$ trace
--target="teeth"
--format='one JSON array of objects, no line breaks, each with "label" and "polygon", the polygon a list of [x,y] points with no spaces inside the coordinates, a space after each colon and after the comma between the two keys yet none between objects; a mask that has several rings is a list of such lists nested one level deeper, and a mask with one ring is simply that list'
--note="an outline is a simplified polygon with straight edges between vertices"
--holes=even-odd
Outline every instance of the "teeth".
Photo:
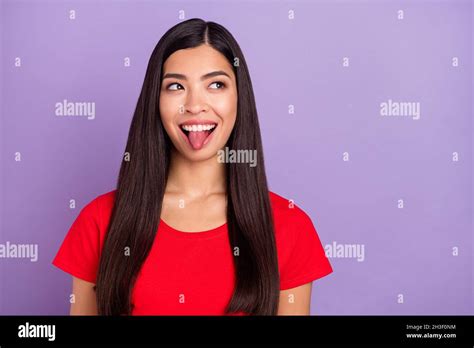
[{"label": "teeth", "polygon": [[185,130],[190,132],[207,131],[212,129],[216,127],[217,126],[215,124],[211,125],[198,124],[200,125],[182,125],[181,128]]}]

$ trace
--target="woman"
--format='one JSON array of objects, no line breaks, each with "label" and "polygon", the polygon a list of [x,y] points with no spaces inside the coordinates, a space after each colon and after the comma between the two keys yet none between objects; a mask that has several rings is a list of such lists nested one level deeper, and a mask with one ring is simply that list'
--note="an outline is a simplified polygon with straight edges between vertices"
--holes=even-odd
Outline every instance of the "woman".
[{"label": "woman", "polygon": [[[174,26],[160,39],[151,56],[130,129],[124,160],[121,166],[116,190],[98,196],[83,208],[68,233],[54,261],[54,265],[73,275],[73,294],[70,314],[129,315],[264,315],[309,314],[312,281],[333,272],[309,216],[289,201],[268,190],[256,107],[249,73],[243,54],[233,36],[221,25],[199,19],[190,19]],[[256,165],[221,159],[224,148],[228,152],[250,151],[256,154]]]}]

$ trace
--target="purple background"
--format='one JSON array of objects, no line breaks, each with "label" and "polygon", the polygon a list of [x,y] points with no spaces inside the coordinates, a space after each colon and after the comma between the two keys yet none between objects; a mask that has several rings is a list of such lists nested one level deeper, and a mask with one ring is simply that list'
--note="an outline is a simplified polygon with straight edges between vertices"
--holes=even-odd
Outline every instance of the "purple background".
[{"label": "purple background", "polygon": [[[247,59],[254,87],[264,143],[266,166],[271,190],[293,200],[310,215],[324,245],[336,243],[365,245],[365,259],[362,263],[353,258],[330,258],[334,273],[313,283],[312,314],[473,314],[472,141],[472,30],[473,6],[471,1],[402,1],[229,2],[71,1],[1,1],[1,168],[0,242],[39,244],[39,260],[0,258],[0,314],[68,314],[71,277],[50,264],[66,233],[81,208],[98,195],[114,189],[131,119],[151,52],[166,30],[180,21],[178,10],[185,10],[186,19],[197,17],[223,24],[236,37]],[[389,100],[421,103],[421,119],[380,116],[380,103]],[[55,116],[55,103],[63,100],[96,102],[96,118]],[[342,57],[350,57],[350,67],[342,67]],[[70,9],[76,10],[76,20],[68,19]],[[131,67],[124,67],[124,57],[131,57]],[[452,67],[452,57],[459,57],[459,67]],[[459,152],[459,162],[452,162],[452,152]],[[76,199],[76,209],[69,209],[69,199]],[[288,20],[288,10],[295,10],[295,19]],[[404,10],[404,20],[397,19],[397,10]],[[397,208],[397,199],[404,199],[404,209]],[[15,57],[21,57],[22,67],[15,67]],[[15,162],[15,152],[21,152],[22,162]],[[349,152],[351,161],[343,161],[343,152]],[[459,256],[452,256],[452,247],[459,247]],[[295,114],[288,114],[289,104],[295,105]],[[399,293],[404,295],[404,303],[397,303]]]}]

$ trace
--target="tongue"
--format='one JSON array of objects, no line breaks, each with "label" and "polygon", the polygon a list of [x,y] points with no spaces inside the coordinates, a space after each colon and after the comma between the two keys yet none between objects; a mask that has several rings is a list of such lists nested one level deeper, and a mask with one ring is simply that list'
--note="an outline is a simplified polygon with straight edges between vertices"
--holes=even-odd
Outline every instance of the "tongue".
[{"label": "tongue", "polygon": [[199,131],[195,132],[193,131],[188,133],[188,138],[194,150],[198,150],[202,148],[203,144],[209,133],[209,131]]}]

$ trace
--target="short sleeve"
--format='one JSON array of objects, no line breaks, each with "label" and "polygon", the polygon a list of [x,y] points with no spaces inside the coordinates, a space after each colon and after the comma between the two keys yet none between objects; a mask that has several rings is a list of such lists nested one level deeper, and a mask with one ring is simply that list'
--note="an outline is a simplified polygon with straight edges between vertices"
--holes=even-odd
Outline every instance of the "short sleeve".
[{"label": "short sleeve", "polygon": [[293,235],[292,250],[289,259],[283,267],[280,274],[280,289],[283,290],[293,288],[313,281],[334,272],[326,255],[316,230],[311,220],[307,214],[299,208],[295,207],[294,215],[292,218],[292,226],[289,227]]},{"label": "short sleeve", "polygon": [[55,266],[71,275],[89,282],[95,283],[100,253],[100,238],[98,201],[95,199],[82,208],[82,209],[68,231],[52,263]]}]

